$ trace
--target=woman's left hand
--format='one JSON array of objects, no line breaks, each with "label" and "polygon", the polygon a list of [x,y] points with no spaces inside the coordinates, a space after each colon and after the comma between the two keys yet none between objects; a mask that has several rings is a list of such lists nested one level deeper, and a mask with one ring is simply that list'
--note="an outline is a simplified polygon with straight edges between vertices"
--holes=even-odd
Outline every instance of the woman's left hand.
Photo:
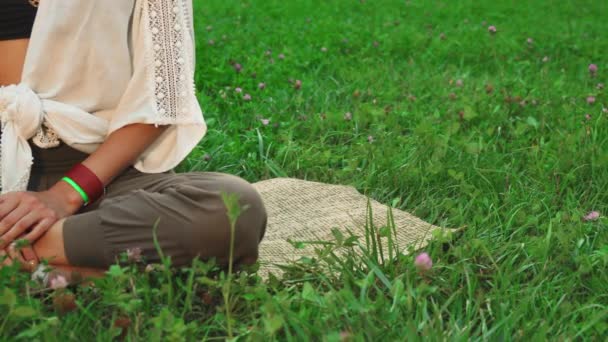
[{"label": "woman's left hand", "polygon": [[16,243],[12,243],[6,250],[0,250],[0,267],[5,266],[9,266],[16,262],[20,264],[22,269],[28,271],[33,272],[39,264],[39,260],[32,246],[26,246],[18,247]]},{"label": "woman's left hand", "polygon": [[17,239],[25,239],[31,244],[39,238],[59,220],[69,216],[78,211],[82,204],[82,200],[76,192],[66,183],[62,182],[58,182],[55,186],[48,190],[40,192],[13,192],[0,195],[0,249],[4,249]]}]

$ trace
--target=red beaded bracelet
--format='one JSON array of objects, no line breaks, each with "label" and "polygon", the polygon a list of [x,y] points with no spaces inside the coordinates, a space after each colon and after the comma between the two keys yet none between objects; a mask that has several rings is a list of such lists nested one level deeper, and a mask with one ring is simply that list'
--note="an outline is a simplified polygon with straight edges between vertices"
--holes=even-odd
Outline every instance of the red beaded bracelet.
[{"label": "red beaded bracelet", "polygon": [[[102,181],[88,168],[82,164],[77,164],[66,173],[65,177],[77,184],[79,188],[87,194],[83,198],[86,205],[93,203],[103,196],[105,192],[105,189]],[[88,200],[84,198],[88,196]],[[69,183],[73,186],[69,181]]]}]

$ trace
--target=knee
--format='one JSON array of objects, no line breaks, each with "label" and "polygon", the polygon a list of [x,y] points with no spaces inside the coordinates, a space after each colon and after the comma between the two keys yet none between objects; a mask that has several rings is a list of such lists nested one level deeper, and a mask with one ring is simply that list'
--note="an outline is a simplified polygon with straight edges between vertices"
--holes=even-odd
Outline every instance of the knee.
[{"label": "knee", "polygon": [[231,174],[212,172],[200,173],[181,174],[184,178],[184,182],[177,188],[177,192],[189,201],[196,208],[195,213],[191,218],[192,223],[196,225],[209,220],[209,214],[218,222],[221,221],[227,222],[227,205],[222,194],[231,195],[235,195],[238,200],[237,204],[240,209],[240,214],[237,220],[237,225],[247,225],[256,228],[265,228],[267,217],[267,213],[261,196],[252,184],[241,178]]},{"label": "knee", "polygon": [[240,208],[240,216],[246,216],[248,223],[252,223],[256,222],[260,225],[265,225],[267,218],[266,210],[261,196],[254,186],[242,178],[228,174],[224,174],[218,182],[219,191],[228,194],[234,194],[238,199],[238,205]]},{"label": "knee", "polygon": [[[223,192],[235,194],[238,198],[238,204],[241,209],[235,223],[234,260],[239,264],[251,264],[258,260],[258,254],[259,244],[265,233],[267,221],[267,213],[262,199],[258,191],[250,183],[239,177],[230,175],[223,176]],[[227,261],[228,255],[225,253],[223,259]],[[231,236],[229,231],[227,237]],[[230,208],[226,208],[229,213]],[[223,214],[226,215],[226,210]]]},{"label": "knee", "polygon": [[227,261],[231,231],[230,222],[228,218],[230,210],[223,201],[221,193],[237,195],[240,212],[236,220],[235,229],[234,251],[235,261],[242,263],[251,263],[258,259],[258,246],[265,233],[267,222],[267,213],[261,196],[254,186],[242,178],[228,174],[217,173],[213,175],[213,203],[207,203],[207,208],[213,208],[213,214],[206,210],[202,211],[202,215],[213,215],[197,218],[195,225],[199,227],[196,231],[197,241],[205,241],[205,247],[199,249],[200,256],[215,257],[221,261]]}]

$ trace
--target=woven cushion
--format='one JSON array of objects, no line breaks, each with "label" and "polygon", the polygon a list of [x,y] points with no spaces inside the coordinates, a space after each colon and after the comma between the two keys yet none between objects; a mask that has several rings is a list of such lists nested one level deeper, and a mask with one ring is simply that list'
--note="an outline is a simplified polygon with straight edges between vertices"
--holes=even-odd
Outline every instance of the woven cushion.
[{"label": "woven cushion", "polygon": [[[364,242],[368,197],[358,192],[354,187],[321,183],[291,178],[276,178],[258,182],[253,184],[263,198],[268,214],[268,223],[265,236],[260,246],[261,274],[269,272],[281,273],[275,264],[284,264],[297,260],[303,256],[314,256],[314,246],[306,246],[302,248],[295,248],[289,241],[334,241],[332,229],[336,228],[342,232],[344,236],[349,236],[348,229]],[[413,245],[419,248],[425,245],[434,230],[442,228],[432,225],[402,210],[392,209],[392,213],[395,224],[396,238],[400,251],[404,252],[406,247]],[[374,200],[370,200],[374,226],[378,228],[387,226],[387,217],[388,207]]]}]

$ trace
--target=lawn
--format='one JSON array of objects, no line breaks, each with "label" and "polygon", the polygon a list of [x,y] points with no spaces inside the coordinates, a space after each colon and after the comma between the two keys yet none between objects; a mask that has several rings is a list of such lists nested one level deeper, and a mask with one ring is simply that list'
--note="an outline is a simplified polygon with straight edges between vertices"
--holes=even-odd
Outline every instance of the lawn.
[{"label": "lawn", "polygon": [[[137,265],[115,266],[96,285],[40,292],[27,282],[28,276],[8,268],[0,269],[0,340],[110,340],[120,335],[130,340],[222,340],[232,335],[240,340],[308,340],[344,341],[369,340],[604,340],[608,334],[608,217],[608,92],[603,85],[608,82],[608,1],[528,1],[266,0],[236,1],[196,0],[197,65],[196,84],[209,129],[208,134],[180,169],[234,173],[252,182],[282,176],[353,186],[377,200],[394,205],[441,227],[460,228],[459,233],[433,240],[425,250],[434,261],[431,270],[418,270],[413,262],[418,250],[385,262],[365,250],[362,256],[347,252],[360,247],[319,247],[317,256],[292,264],[282,276],[262,279],[254,269],[229,276],[217,272],[212,263],[195,262],[192,267],[176,270],[160,267],[143,272]],[[333,248],[348,251],[342,254],[331,253]]]}]

